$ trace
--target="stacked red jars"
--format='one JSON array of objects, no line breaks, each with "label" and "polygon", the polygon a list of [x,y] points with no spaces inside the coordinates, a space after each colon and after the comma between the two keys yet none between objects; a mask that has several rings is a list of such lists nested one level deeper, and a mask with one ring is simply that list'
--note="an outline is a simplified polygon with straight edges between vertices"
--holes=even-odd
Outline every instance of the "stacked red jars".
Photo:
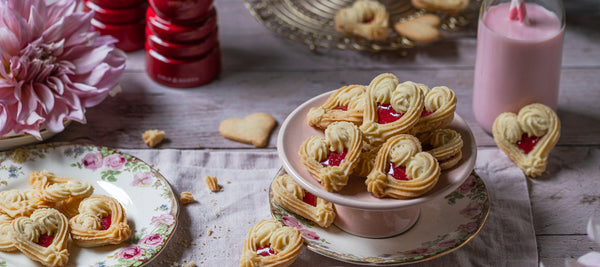
[{"label": "stacked red jars", "polygon": [[94,29],[103,35],[111,35],[117,39],[116,47],[126,52],[138,50],[143,48],[145,39],[144,32],[145,22],[144,13],[147,8],[147,4],[145,0],[84,0],[84,11],[94,11],[94,17],[91,22]]},{"label": "stacked red jars", "polygon": [[212,0],[149,0],[150,5],[146,13],[146,69],[149,76],[158,83],[172,87],[185,88],[199,86],[211,82],[221,73],[221,58],[217,24],[217,16]]}]

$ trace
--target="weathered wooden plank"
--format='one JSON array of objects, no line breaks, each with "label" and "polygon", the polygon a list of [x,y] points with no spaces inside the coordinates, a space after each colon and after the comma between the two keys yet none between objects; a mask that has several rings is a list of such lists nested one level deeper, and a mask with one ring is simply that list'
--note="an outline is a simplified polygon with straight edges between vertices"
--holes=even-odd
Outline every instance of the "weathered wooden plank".
[{"label": "weathered wooden plank", "polygon": [[551,235],[545,236],[537,236],[537,238],[540,261],[547,267],[560,267],[565,266],[565,259],[576,259],[588,252],[593,251],[600,251],[600,247],[595,243],[590,240],[584,235]]},{"label": "weathered wooden plank", "polygon": [[[162,86],[149,79],[144,72],[127,72],[120,81],[124,92],[113,98],[109,98],[98,106],[91,108],[87,111],[88,124],[84,125],[74,123],[64,132],[54,139],[62,141],[85,140],[99,144],[128,148],[145,147],[139,137],[145,129],[159,128],[167,130],[170,141],[162,145],[167,148],[251,148],[246,145],[224,139],[218,133],[218,125],[225,119],[233,117],[242,117],[255,112],[267,112],[272,114],[280,124],[294,108],[303,102],[324,92],[335,89],[347,84],[368,84],[371,79],[383,71],[380,70],[337,70],[333,71],[281,72],[247,72],[225,71],[219,80],[202,87],[190,89],[175,89]],[[597,107],[600,94],[595,85],[600,83],[600,69],[579,69],[575,70],[564,70],[562,74],[559,113],[563,128],[559,145],[600,145],[600,111]],[[495,146],[494,140],[475,123],[471,107],[472,78],[473,72],[469,70],[399,70],[390,70],[398,76],[400,80],[410,80],[424,83],[431,86],[445,85],[455,90],[459,101],[457,113],[467,120],[480,146]],[[269,147],[275,147],[277,129],[270,140]]]}]

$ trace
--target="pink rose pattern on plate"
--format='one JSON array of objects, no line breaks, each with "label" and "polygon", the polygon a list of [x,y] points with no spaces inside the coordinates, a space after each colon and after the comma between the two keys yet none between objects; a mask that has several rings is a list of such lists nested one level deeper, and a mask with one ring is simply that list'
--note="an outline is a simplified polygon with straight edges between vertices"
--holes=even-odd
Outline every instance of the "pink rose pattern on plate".
[{"label": "pink rose pattern on plate", "polygon": [[460,187],[445,197],[449,206],[457,205],[460,201],[467,202],[466,206],[457,212],[469,220],[467,223],[461,224],[452,232],[440,236],[434,240],[423,242],[420,246],[410,250],[404,251],[399,251],[394,254],[383,254],[376,257],[368,257],[366,258],[351,254],[345,253],[340,253],[330,248],[331,244],[317,233],[307,229],[315,227],[322,232],[326,230],[303,218],[287,211],[280,206],[271,198],[271,211],[274,217],[286,225],[297,228],[301,231],[306,242],[321,254],[348,261],[355,262],[384,264],[387,263],[406,263],[419,261],[430,258],[436,255],[453,250],[465,244],[468,239],[478,232],[487,217],[488,209],[483,207],[489,207],[489,200],[486,187],[482,180],[473,172]]}]

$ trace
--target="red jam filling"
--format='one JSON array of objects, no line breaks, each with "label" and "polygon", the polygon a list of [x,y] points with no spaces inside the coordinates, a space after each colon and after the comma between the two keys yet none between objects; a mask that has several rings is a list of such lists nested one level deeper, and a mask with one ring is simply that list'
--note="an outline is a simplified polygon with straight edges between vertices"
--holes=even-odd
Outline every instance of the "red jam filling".
[{"label": "red jam filling", "polygon": [[348,110],[348,107],[346,106],[339,106],[333,109],[336,109],[346,111]]},{"label": "red jam filling", "polygon": [[436,111],[428,111],[424,108],[421,114],[421,117],[425,117],[434,113]]},{"label": "red jam filling", "polygon": [[256,253],[257,251],[257,255],[265,257],[268,256],[274,255],[276,254],[274,250],[272,249],[271,249],[270,245],[266,245],[268,246],[262,247],[257,248]]},{"label": "red jam filling", "polygon": [[334,152],[330,152],[327,158],[324,160],[320,162],[324,167],[331,166],[339,166],[344,159],[347,154],[347,149],[343,149],[345,150],[341,153]]},{"label": "red jam filling", "polygon": [[378,103],[377,106],[378,123],[381,124],[385,124],[393,122],[399,119],[403,116],[403,114],[397,113],[390,104],[387,104],[383,105]]},{"label": "red jam filling", "polygon": [[308,192],[305,192],[305,194],[303,198],[303,202],[304,202],[312,206],[315,206],[316,208],[316,196]]},{"label": "red jam filling", "polygon": [[53,235],[49,235],[43,234],[39,236],[37,244],[44,247],[48,247],[52,244],[54,237]]},{"label": "red jam filling", "polygon": [[110,228],[111,224],[111,217],[109,214],[109,216],[102,218],[101,217],[101,222],[102,230],[108,230],[106,229]]},{"label": "red jam filling", "polygon": [[409,180],[406,174],[406,168],[403,166],[396,166],[394,163],[390,162],[389,165],[389,169],[387,174],[393,177],[398,180],[403,180],[407,181]]},{"label": "red jam filling", "polygon": [[528,154],[535,146],[540,139],[540,137],[533,136],[531,137],[527,134],[526,133],[522,135],[521,140],[517,141],[517,146],[526,154]]},{"label": "red jam filling", "polygon": [[373,21],[374,19],[374,17],[367,17],[369,18],[365,18],[363,21],[363,23],[369,23]]}]

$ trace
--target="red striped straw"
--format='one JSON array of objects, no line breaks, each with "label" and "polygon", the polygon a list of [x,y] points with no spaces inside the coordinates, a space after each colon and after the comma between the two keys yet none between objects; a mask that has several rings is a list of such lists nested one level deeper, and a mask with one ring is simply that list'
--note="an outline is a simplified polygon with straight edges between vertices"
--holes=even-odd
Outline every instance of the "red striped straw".
[{"label": "red striped straw", "polygon": [[509,12],[509,19],[513,20],[517,20],[518,19],[520,23],[523,23],[526,19],[526,12],[525,1],[523,0],[512,0]]}]

